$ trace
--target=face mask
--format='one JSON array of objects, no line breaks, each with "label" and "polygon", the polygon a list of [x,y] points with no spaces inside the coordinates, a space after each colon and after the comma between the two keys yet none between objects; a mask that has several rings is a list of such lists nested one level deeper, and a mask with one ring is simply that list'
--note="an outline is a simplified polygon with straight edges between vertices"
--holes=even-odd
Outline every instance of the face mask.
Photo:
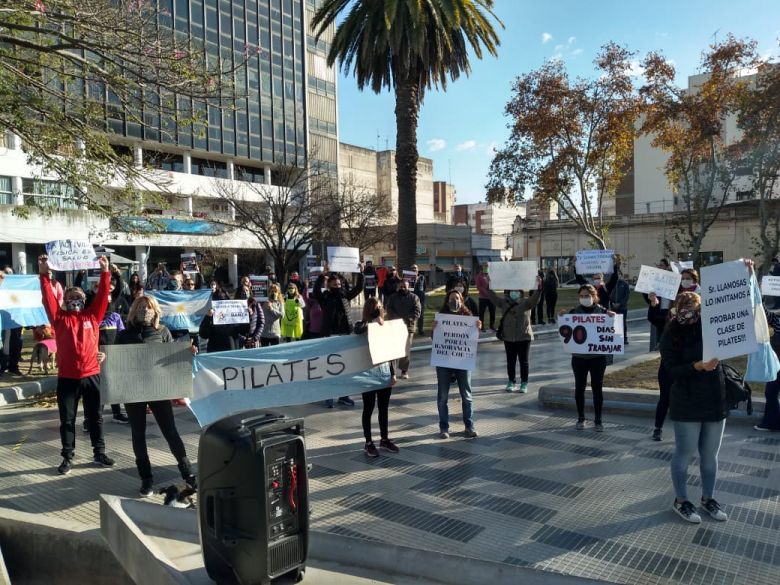
[{"label": "face mask", "polygon": [[341,287],[333,287],[329,289],[330,293],[337,296],[341,296],[342,295],[342,291]]},{"label": "face mask", "polygon": [[407,295],[409,291],[405,288],[400,288],[398,292],[402,295]]},{"label": "face mask", "polygon": [[593,304],[593,300],[591,296],[587,296],[589,297],[580,297],[579,300],[580,304],[584,307],[591,307]]},{"label": "face mask", "polygon": [[454,288],[454,290],[462,294],[464,291],[464,287],[460,286],[458,286]]},{"label": "face mask", "polygon": [[510,299],[515,300],[517,300],[519,297],[520,299],[520,293],[517,291],[511,291],[509,294]]},{"label": "face mask", "polygon": [[71,299],[65,302],[66,310],[69,311],[80,311],[84,309],[85,304],[83,300],[79,299]]},{"label": "face mask", "polygon": [[685,279],[681,280],[681,286],[684,288],[690,288],[694,286],[694,281],[691,279]]},{"label": "face mask", "polygon": [[373,311],[371,315],[372,320],[373,319],[376,319],[380,317],[380,310],[378,309],[374,311]]},{"label": "face mask", "polygon": [[698,319],[698,311],[691,309],[687,308],[685,309],[681,309],[676,313],[676,318],[679,323],[683,325],[694,322]]},{"label": "face mask", "polygon": [[287,291],[288,298],[294,298],[295,296],[295,290],[290,289],[290,290]]},{"label": "face mask", "polygon": [[603,284],[603,280],[599,279],[595,279],[593,283],[594,286],[598,287],[602,285]]},{"label": "face mask", "polygon": [[459,311],[461,307],[461,303],[459,299],[451,299],[448,303],[449,309],[454,312],[458,312]]},{"label": "face mask", "polygon": [[143,314],[144,324],[149,325],[153,322],[155,315],[155,314],[154,310],[150,309],[146,309]]},{"label": "face mask", "polygon": [[212,292],[216,292],[217,288],[215,284],[214,286],[211,286],[211,288]]}]

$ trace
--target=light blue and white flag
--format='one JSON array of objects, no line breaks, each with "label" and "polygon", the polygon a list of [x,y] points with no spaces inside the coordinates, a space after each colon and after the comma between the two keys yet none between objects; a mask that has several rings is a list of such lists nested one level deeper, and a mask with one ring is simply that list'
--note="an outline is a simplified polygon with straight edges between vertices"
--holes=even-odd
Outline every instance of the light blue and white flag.
[{"label": "light blue and white flag", "polygon": [[153,297],[159,302],[162,312],[161,322],[171,330],[188,330],[192,332],[197,332],[202,321],[210,306],[212,292],[209,288],[193,291],[145,291],[146,295]]},{"label": "light blue and white flag", "polygon": [[347,335],[285,344],[257,349],[229,351],[195,355],[193,362],[193,396],[190,407],[201,425],[204,426],[226,416],[246,410],[306,404],[332,398],[390,387],[390,371],[388,363],[372,366],[367,335]]},{"label": "light blue and white flag", "polygon": [[0,326],[4,329],[11,329],[21,327],[28,327],[48,324],[49,320],[43,307],[40,281],[38,275],[7,275],[0,283]]}]

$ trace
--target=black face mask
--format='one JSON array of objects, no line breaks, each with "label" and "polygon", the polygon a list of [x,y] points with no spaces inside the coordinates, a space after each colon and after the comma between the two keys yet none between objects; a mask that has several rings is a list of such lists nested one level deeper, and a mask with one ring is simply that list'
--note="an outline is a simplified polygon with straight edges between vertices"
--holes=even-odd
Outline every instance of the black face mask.
[{"label": "black face mask", "polygon": [[343,296],[343,291],[341,287],[334,287],[329,289],[330,293],[335,296]]},{"label": "black face mask", "polygon": [[378,309],[371,313],[371,317],[372,319],[376,319],[380,317],[380,310]]},{"label": "black face mask", "polygon": [[409,291],[405,288],[400,288],[398,292],[402,295],[407,295]]}]

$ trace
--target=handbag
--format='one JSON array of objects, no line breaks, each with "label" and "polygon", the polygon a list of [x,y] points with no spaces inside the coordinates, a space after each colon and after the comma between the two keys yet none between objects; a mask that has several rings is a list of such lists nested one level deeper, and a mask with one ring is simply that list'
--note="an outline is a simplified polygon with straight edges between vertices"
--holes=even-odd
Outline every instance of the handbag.
[{"label": "handbag", "polygon": [[511,310],[519,304],[512,301],[505,312],[504,311],[500,320],[499,325],[495,333],[496,339],[500,340],[504,340],[504,333],[503,329],[504,325],[504,319],[507,314]]},{"label": "handbag", "polygon": [[772,347],[770,331],[762,303],[762,299],[756,276],[751,275],[751,294],[754,305],[754,321],[758,350],[748,356],[747,365],[744,377],[745,381],[762,382],[770,382],[775,380],[780,369],[780,360]]}]

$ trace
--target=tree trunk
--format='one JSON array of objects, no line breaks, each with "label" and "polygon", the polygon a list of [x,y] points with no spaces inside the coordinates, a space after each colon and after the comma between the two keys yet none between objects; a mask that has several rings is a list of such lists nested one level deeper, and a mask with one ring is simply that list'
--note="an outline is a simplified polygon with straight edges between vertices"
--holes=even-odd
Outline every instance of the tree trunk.
[{"label": "tree trunk", "polygon": [[417,166],[418,162],[417,137],[417,130],[419,110],[419,89],[416,76],[410,75],[398,80],[395,88],[396,100],[395,112],[396,118],[396,163],[398,194],[397,255],[396,265],[399,271],[410,268],[416,261],[417,228],[416,207]]}]

